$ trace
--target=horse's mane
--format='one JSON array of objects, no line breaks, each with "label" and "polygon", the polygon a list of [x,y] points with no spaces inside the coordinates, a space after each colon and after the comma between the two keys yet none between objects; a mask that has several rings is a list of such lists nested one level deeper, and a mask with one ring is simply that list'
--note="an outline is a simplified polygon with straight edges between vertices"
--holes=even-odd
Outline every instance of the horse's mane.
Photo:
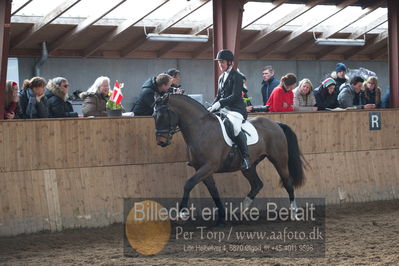
[{"label": "horse's mane", "polygon": [[170,94],[170,97],[182,98],[183,99],[191,104],[198,106],[198,108],[202,109],[204,111],[208,112],[206,108],[200,103],[194,99],[186,95],[182,94]]}]

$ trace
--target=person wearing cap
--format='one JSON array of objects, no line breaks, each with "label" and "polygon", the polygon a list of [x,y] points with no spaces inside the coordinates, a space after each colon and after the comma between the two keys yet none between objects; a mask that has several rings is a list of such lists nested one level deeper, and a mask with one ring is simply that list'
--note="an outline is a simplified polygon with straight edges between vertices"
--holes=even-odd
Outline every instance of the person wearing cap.
[{"label": "person wearing cap", "polygon": [[241,129],[242,123],[247,117],[244,101],[242,100],[243,76],[235,70],[233,68],[234,54],[229,50],[220,50],[217,54],[216,59],[220,69],[223,72],[220,76],[218,82],[218,89],[217,96],[208,111],[213,112],[222,109],[233,125],[235,140],[242,156],[242,160],[241,169],[250,169],[250,163],[246,135]]},{"label": "person wearing cap", "polygon": [[314,90],[314,94],[316,101],[316,107],[320,110],[326,110],[326,108],[333,109],[337,108],[339,106],[337,98],[338,96],[338,92],[339,91],[335,90],[336,85],[336,81],[332,78],[331,77],[324,80],[319,87]]},{"label": "person wearing cap", "polygon": [[338,92],[338,94],[341,89],[341,86],[344,84],[348,84],[349,82],[349,77],[346,75],[347,69],[346,65],[343,63],[337,63],[336,66],[335,71],[331,73],[331,78],[333,78],[334,79],[336,83],[335,88]]}]

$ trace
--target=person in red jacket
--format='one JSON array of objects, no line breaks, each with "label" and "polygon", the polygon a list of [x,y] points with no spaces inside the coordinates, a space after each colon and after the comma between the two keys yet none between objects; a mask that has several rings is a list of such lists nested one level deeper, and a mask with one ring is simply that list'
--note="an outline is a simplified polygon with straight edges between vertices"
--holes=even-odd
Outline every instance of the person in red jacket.
[{"label": "person in red jacket", "polygon": [[295,88],[297,80],[296,76],[292,73],[288,73],[282,77],[280,81],[280,85],[275,88],[269,98],[266,104],[269,108],[269,112],[293,112],[293,100],[294,96],[292,90]]}]

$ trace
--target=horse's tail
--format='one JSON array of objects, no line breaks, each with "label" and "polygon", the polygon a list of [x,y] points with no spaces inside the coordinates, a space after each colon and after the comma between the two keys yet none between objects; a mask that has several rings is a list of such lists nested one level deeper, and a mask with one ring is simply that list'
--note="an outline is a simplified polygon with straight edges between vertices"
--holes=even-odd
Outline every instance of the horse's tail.
[{"label": "horse's tail", "polygon": [[304,162],[306,162],[300,149],[298,143],[297,137],[293,130],[287,125],[282,123],[277,123],[283,130],[287,140],[288,146],[288,165],[289,171],[294,187],[299,187],[304,184],[305,179],[304,170]]}]

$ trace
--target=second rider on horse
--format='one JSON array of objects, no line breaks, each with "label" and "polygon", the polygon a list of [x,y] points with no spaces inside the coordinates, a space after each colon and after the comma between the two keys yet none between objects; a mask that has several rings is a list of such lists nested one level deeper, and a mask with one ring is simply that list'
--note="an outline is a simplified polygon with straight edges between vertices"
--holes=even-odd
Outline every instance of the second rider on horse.
[{"label": "second rider on horse", "polygon": [[242,123],[247,119],[247,114],[244,103],[242,99],[243,79],[242,75],[233,69],[234,54],[229,50],[220,50],[217,55],[215,60],[217,60],[220,70],[223,72],[219,78],[218,83],[218,91],[217,96],[212,106],[207,110],[213,112],[223,108],[223,112],[232,123],[234,130],[235,141],[242,155],[242,162],[241,167],[244,169],[250,169],[250,163],[246,135],[241,129]]}]

